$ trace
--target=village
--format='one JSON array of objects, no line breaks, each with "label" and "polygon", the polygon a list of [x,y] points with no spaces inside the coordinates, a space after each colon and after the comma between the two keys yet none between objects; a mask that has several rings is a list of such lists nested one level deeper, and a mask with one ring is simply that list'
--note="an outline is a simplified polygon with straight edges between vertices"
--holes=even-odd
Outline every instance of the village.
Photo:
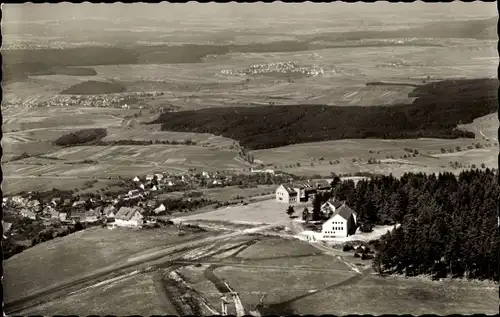
[{"label": "village", "polygon": [[[113,229],[117,227],[140,228],[149,228],[157,225],[157,221],[169,219],[173,214],[187,212],[211,205],[215,208],[237,204],[247,204],[240,200],[221,202],[203,198],[203,194],[197,190],[237,186],[243,189],[265,184],[278,186],[274,193],[275,199],[266,196],[261,199],[274,200],[284,206],[281,211],[286,219],[285,211],[305,205],[301,218],[293,220],[302,239],[313,241],[351,235],[357,230],[356,213],[346,205],[333,198],[321,204],[321,217],[317,217],[317,212],[311,204],[316,196],[331,192],[331,185],[329,180],[307,180],[276,172],[270,169],[251,169],[249,174],[230,174],[226,172],[193,172],[173,174],[169,173],[155,173],[139,176],[123,181],[124,185],[120,193],[87,194],[79,196],[70,191],[54,190],[42,193],[30,192],[3,198],[4,219],[2,220],[4,238],[26,247],[34,245],[33,241],[42,242],[52,238],[68,234],[68,228],[81,227],[101,226]],[[37,223],[40,232],[27,235],[32,239],[26,239],[25,226],[32,226]],[[164,198],[170,192],[184,192],[183,197],[176,199]],[[45,236],[41,241],[37,238],[40,234]],[[46,231],[51,231],[53,235],[47,235]]]},{"label": "village", "polygon": [[308,76],[317,76],[324,73],[324,70],[321,68],[317,69],[313,68],[301,67],[292,61],[285,61],[283,62],[278,62],[266,64],[260,64],[252,65],[248,68],[244,70],[239,70],[235,71],[231,70],[222,70],[220,74],[226,75],[239,76],[254,75],[258,74],[275,73],[281,73],[285,74],[290,73],[295,73],[302,74]]},{"label": "village", "polygon": [[162,92],[135,92],[133,93],[103,94],[104,95],[58,95],[44,101],[36,100],[26,101],[21,103],[17,101],[7,100],[1,105],[6,109],[23,107],[21,108],[48,107],[66,107],[70,106],[87,107],[115,108],[126,109],[143,109],[148,101],[165,94]]}]

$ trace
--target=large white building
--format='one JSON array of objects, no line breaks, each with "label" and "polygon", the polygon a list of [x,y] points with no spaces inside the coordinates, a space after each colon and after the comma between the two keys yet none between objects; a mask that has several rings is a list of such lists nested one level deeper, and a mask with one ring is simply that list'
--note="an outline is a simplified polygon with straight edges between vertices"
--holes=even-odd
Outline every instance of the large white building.
[{"label": "large white building", "polygon": [[277,188],[276,193],[276,201],[286,203],[296,203],[297,201],[298,196],[296,191],[292,188],[288,186],[282,184]]},{"label": "large white building", "polygon": [[336,210],[332,217],[325,222],[322,226],[322,239],[326,240],[336,238],[342,237],[346,237],[354,234],[356,230],[357,216],[355,212],[345,204],[343,205],[336,209]]},{"label": "large white building", "polygon": [[283,184],[278,187],[276,191],[276,201],[285,203],[289,203],[306,202],[314,197],[318,190],[326,190],[330,189],[330,184],[325,181],[310,181],[302,183]]}]

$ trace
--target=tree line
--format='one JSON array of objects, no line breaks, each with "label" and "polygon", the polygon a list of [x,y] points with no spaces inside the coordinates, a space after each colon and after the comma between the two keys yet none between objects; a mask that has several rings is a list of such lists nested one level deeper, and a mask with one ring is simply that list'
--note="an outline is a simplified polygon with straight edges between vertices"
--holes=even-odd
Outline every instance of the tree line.
[{"label": "tree line", "polygon": [[374,260],[374,267],[381,274],[405,274],[409,276],[428,274],[436,278],[448,276],[498,280],[498,255],[500,239],[498,232],[498,201],[500,194],[496,173],[491,170],[467,170],[456,176],[451,173],[432,175],[407,173],[399,179],[392,176],[375,177],[369,180],[362,180],[355,186],[353,181],[338,182],[333,184],[335,196],[341,200],[345,200],[350,207],[358,213],[359,224],[368,223],[382,225],[402,224],[381,238],[381,248]]}]

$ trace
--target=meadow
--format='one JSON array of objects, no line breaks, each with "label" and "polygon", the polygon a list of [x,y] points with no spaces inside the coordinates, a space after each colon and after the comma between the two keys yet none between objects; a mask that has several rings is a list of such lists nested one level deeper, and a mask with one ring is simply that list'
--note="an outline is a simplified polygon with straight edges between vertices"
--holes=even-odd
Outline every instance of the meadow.
[{"label": "meadow", "polygon": [[[363,139],[341,140],[298,144],[270,149],[251,151],[257,163],[270,164],[280,170],[299,175],[308,175],[315,174],[328,176],[332,172],[338,174],[364,172],[387,174],[391,173],[397,177],[407,172],[414,172],[437,173],[446,171],[457,172],[469,168],[473,164],[479,169],[483,163],[489,168],[498,168],[498,142],[492,137],[487,141],[478,132],[475,139],[409,139],[397,140]],[[488,125],[498,127],[498,123],[495,124],[494,115],[488,115]],[[449,163],[457,161],[462,164],[463,168],[451,168]],[[404,149],[414,149],[420,153],[414,156]],[[477,120],[474,124],[467,125],[470,130],[472,126],[478,126],[477,123],[486,121]],[[369,164],[368,159],[375,159],[381,163]],[[484,132],[491,136],[495,129],[491,128]],[[447,150],[452,149],[453,153],[442,153],[441,149]],[[482,144],[483,148],[475,149],[477,143]],[[339,161],[339,164],[330,164],[331,161]],[[460,147],[460,151],[456,151],[456,147]]]},{"label": "meadow", "polygon": [[[286,209],[288,205],[278,202],[274,198],[271,199],[255,202],[245,205],[239,205],[219,208],[214,210],[203,213],[179,217],[179,220],[192,222],[195,221],[224,221],[229,223],[233,222],[237,223],[239,222],[252,224],[288,224],[290,220],[286,213]],[[300,205],[296,205],[296,211],[301,210]]]},{"label": "meadow", "polygon": [[463,314],[496,314],[498,307],[498,285],[491,284],[486,282],[462,281],[432,281],[421,278],[404,278],[392,277],[386,278],[371,276],[359,283],[325,291],[309,296],[288,304],[287,309],[297,314],[333,314],[337,315],[352,314],[368,314],[372,315],[395,314],[406,314],[410,312],[415,315],[432,314],[440,315]]},{"label": "meadow", "polygon": [[139,315],[158,314],[156,315],[169,314],[175,314],[175,309],[168,301],[163,298],[160,288],[157,285],[155,274],[139,274],[102,286],[97,289],[93,288],[70,295],[67,297],[37,306],[23,311],[22,315],[49,315],[53,314],[64,315],[71,315],[77,312],[83,315],[127,315],[132,314]]},{"label": "meadow", "polygon": [[[276,189],[276,185],[258,185],[258,187],[252,188],[242,188],[235,186],[228,186],[221,188],[216,188],[202,189],[196,192],[202,192],[202,198],[209,199],[216,201],[222,202],[236,200],[245,200],[251,197],[257,198],[262,196],[262,194],[274,194]],[[159,196],[159,199],[172,198],[179,198],[184,196],[185,192],[169,192]]]}]

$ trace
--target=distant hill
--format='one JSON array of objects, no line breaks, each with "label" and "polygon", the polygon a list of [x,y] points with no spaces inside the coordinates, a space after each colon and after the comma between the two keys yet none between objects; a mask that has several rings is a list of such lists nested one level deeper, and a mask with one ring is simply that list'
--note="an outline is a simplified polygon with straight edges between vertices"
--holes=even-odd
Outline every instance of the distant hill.
[{"label": "distant hill", "polygon": [[497,17],[492,19],[457,21],[447,21],[429,24],[423,26],[397,30],[385,31],[366,31],[344,32],[331,32],[309,37],[310,41],[354,40],[369,39],[396,38],[459,38],[482,39],[498,39],[497,28]]},{"label": "distant hill", "polygon": [[495,79],[476,79],[474,80],[461,80],[445,81],[423,85],[415,89],[410,95],[417,98],[412,104],[404,104],[392,106],[348,107],[313,105],[213,108],[192,111],[168,112],[161,114],[152,124],[162,123],[162,130],[187,132],[212,133],[237,140],[247,148],[256,149],[277,147],[292,144],[340,139],[371,138],[397,139],[408,138],[445,138],[474,137],[474,133],[456,130],[457,123],[470,123],[473,119],[495,112],[498,106],[497,90],[499,82]]},{"label": "distant hill", "polygon": [[[400,38],[458,38],[497,39],[497,18],[493,19],[465,21],[440,22],[419,27],[390,31],[329,32],[312,35],[298,36],[298,40],[279,41],[267,43],[229,44],[216,45],[212,44],[196,44],[143,46],[139,45],[123,47],[85,47],[77,48],[24,50],[18,49],[1,51],[4,62],[4,76],[9,81],[24,80],[28,75],[41,74],[52,74],[55,69],[63,69],[68,66],[122,65],[145,64],[200,63],[207,55],[222,55],[230,53],[253,53],[307,51],[308,50],[341,47],[370,46],[385,46],[391,44],[385,43],[338,43],[342,41],[369,39]],[[407,45],[434,46],[439,44],[435,43],[411,43]]]},{"label": "distant hill", "polygon": [[8,63],[8,62],[3,65],[3,80],[6,82],[24,80],[28,78],[28,76],[45,75],[55,75],[78,76],[94,76],[98,74],[95,69],[88,67],[69,67],[59,66],[53,67],[42,62],[28,62]]},{"label": "distant hill", "polygon": [[125,91],[125,87],[117,83],[104,82],[96,81],[87,81],[72,86],[69,88],[64,90],[59,94],[74,95],[90,95],[105,94],[120,93]]}]

